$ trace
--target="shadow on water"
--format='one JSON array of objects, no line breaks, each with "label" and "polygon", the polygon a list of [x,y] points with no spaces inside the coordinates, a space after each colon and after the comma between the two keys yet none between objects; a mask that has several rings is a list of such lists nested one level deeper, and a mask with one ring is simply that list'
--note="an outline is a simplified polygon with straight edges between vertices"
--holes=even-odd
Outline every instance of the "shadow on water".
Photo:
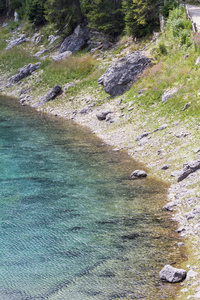
[{"label": "shadow on water", "polygon": [[178,267],[185,258],[184,248],[178,247],[179,237],[175,232],[177,224],[170,221],[170,214],[161,210],[165,203],[167,187],[164,183],[148,178],[136,181],[129,180],[129,176],[133,170],[145,167],[133,160],[124,152],[115,152],[87,129],[60,118],[39,113],[29,107],[20,106],[15,99],[0,98],[0,166],[1,170],[0,179],[0,242],[1,246],[0,261],[0,300],[31,300],[35,299],[66,300],[145,299],[173,299],[180,285],[171,285],[160,282],[158,276],[160,269],[166,264],[174,264]]}]

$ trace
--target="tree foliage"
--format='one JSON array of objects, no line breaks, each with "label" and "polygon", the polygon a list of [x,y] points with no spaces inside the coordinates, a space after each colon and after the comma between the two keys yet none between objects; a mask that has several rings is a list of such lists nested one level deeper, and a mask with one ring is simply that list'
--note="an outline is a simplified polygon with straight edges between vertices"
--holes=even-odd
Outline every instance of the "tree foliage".
[{"label": "tree foliage", "polygon": [[44,7],[46,0],[26,0],[26,4],[25,8],[26,14],[29,20],[36,25],[41,25],[39,24],[45,23],[46,18],[45,17],[45,9]]},{"label": "tree foliage", "polygon": [[47,20],[48,21],[55,24],[58,29],[60,29],[66,26],[67,24],[67,31],[70,32],[75,26],[83,21],[83,17],[79,0],[46,0],[45,7],[45,16]]},{"label": "tree foliage", "polygon": [[[149,33],[159,24],[159,6],[164,4],[164,0],[0,0],[0,12],[11,10],[21,12],[20,16],[27,19],[37,25],[47,22],[54,23],[57,28],[69,33],[79,24],[85,20],[88,22],[89,27],[93,28],[108,35],[115,36],[124,32],[135,37],[139,37]],[[167,4],[161,12],[166,15],[176,4],[176,0],[167,0]]]},{"label": "tree foliage", "polygon": [[125,17],[125,27],[126,31],[129,35],[138,36],[142,36],[151,32],[156,25],[158,25],[159,17],[158,19],[159,13],[159,9],[160,1],[158,0],[124,0],[123,3],[123,8]]},{"label": "tree foliage", "polygon": [[91,28],[95,28],[100,31],[106,34],[109,34],[116,35],[122,32],[122,30],[124,27],[124,22],[122,10],[122,5],[121,1],[117,0],[85,0],[84,4],[85,6],[87,20],[88,18],[89,25]]}]

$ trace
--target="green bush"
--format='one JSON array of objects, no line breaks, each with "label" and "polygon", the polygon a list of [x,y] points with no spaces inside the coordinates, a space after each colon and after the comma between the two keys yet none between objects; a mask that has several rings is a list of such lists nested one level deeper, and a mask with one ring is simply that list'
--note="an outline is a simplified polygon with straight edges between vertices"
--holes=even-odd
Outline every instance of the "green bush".
[{"label": "green bush", "polygon": [[162,55],[166,55],[167,53],[167,49],[165,44],[163,43],[165,42],[160,42],[158,46],[159,51]]},{"label": "green bush", "polygon": [[178,5],[177,1],[169,0],[166,5],[161,8],[161,13],[164,17],[168,17],[170,12],[171,11],[175,9]]},{"label": "green bush", "polygon": [[180,41],[181,45],[185,45],[184,44],[188,47],[191,46],[192,42],[191,44],[191,35],[190,37],[191,31],[187,29],[183,29],[180,33]]},{"label": "green bush", "polygon": [[185,8],[181,6],[177,8],[171,11],[170,10],[169,16],[167,20],[166,27],[167,31],[171,31],[173,36],[176,37],[180,37],[181,43],[181,44],[185,44],[186,43],[186,39],[189,34],[191,30],[191,23],[188,19],[187,21],[186,14],[184,9]]}]

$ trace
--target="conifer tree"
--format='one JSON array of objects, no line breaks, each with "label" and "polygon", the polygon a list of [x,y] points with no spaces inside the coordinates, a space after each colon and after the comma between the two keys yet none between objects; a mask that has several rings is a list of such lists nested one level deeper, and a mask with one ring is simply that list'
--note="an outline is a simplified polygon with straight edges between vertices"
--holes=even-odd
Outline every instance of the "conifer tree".
[{"label": "conifer tree", "polygon": [[45,18],[45,13],[44,15],[45,10],[44,7],[46,0],[26,0],[26,5],[25,9],[27,16],[30,21],[36,25],[38,25],[44,23],[46,19]]},{"label": "conifer tree", "polygon": [[86,8],[86,15],[89,22],[89,26],[92,28],[95,28],[101,32],[102,32],[109,35],[118,35],[122,30],[124,26],[124,23],[122,15],[121,4],[121,0],[84,0],[84,4]]},{"label": "conifer tree", "polygon": [[152,32],[153,28],[159,23],[159,10],[160,0],[124,0],[123,3],[123,8],[125,16],[125,28],[126,32],[130,35],[139,37],[149,33]]},{"label": "conifer tree", "polygon": [[80,4],[80,0],[47,0],[45,6],[45,13],[46,19],[50,22],[55,24],[58,29],[65,27],[67,28],[67,32],[69,33],[74,29],[76,25],[82,22],[83,18],[81,9]]}]

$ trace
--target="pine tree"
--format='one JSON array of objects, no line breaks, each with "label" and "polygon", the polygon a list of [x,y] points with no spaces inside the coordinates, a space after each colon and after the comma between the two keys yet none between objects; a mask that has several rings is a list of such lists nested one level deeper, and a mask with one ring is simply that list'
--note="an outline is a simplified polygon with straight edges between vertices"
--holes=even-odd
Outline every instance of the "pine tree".
[{"label": "pine tree", "polygon": [[139,37],[147,34],[152,32],[153,28],[159,23],[159,10],[160,0],[124,0],[123,3],[123,8],[125,16],[125,28],[126,32],[130,35]]},{"label": "pine tree", "polygon": [[46,0],[26,0],[26,6],[25,8],[26,14],[29,20],[36,25],[42,24],[44,23],[46,19],[45,18],[45,9],[44,7]]},{"label": "pine tree", "polygon": [[83,18],[79,0],[47,0],[45,6],[45,13],[46,19],[50,22],[55,24],[58,29],[61,29],[65,27],[67,28],[67,32],[70,33],[76,26],[77,25],[82,22]]},{"label": "pine tree", "polygon": [[124,24],[122,15],[121,4],[121,0],[84,0],[84,4],[86,8],[86,15],[89,22],[89,27],[94,28],[95,28],[99,31],[112,36],[117,35],[122,31]]}]

